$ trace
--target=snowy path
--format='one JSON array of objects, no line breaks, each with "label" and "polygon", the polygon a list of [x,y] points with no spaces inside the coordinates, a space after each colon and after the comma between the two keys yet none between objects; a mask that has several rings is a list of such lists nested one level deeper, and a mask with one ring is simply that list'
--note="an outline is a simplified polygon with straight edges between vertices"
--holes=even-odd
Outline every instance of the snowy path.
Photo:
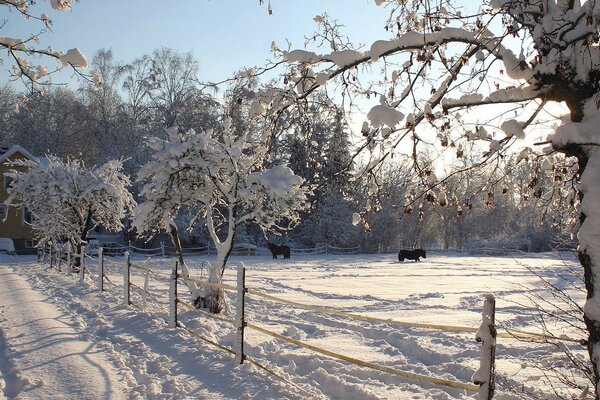
[{"label": "snowy path", "polygon": [[21,276],[12,272],[9,268],[0,265],[0,297],[3,301],[0,305],[0,370],[4,376],[4,392],[9,398],[22,399],[64,399],[66,395],[80,399],[125,398],[126,389],[116,369],[107,361],[105,356],[90,342],[83,340],[74,328],[74,322],[50,303]]}]

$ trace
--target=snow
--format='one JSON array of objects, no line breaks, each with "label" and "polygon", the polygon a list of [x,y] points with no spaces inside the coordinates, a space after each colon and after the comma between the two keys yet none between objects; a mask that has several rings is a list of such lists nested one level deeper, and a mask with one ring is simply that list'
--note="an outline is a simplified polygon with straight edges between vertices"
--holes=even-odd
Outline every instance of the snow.
[{"label": "snow", "polygon": [[123,397],[126,393],[126,388],[114,365],[109,361],[100,341],[93,342],[83,339],[78,331],[86,315],[72,315],[66,314],[50,301],[47,296],[34,289],[24,276],[13,273],[9,267],[0,265],[0,295],[2,299],[0,307],[0,359],[5,380],[4,395],[9,398],[32,398],[47,399],[78,398],[82,399]]},{"label": "snow", "polygon": [[327,56],[324,56],[325,59],[329,59],[335,63],[339,67],[344,67],[350,65],[363,58],[364,58],[364,54],[360,52],[355,50],[351,50],[347,49],[348,50],[344,50],[333,52]]},{"label": "snow", "polygon": [[296,49],[298,50],[293,50],[289,52],[284,51],[283,54],[285,60],[291,63],[292,62],[309,63],[318,61],[322,58],[313,52],[302,50]]},{"label": "snow", "polygon": [[389,106],[382,104],[372,107],[367,116],[373,126],[378,127],[384,124],[391,129],[395,128],[396,124],[404,118],[404,114],[397,110]]},{"label": "snow", "polygon": [[88,67],[88,61],[84,54],[77,48],[69,49],[65,54],[60,55],[59,59],[63,64],[65,66],[71,65],[74,67],[85,69]]},{"label": "snow", "polygon": [[[99,293],[95,276],[98,260],[88,260],[89,271],[83,284],[78,278],[37,263],[29,256],[0,256],[0,368],[5,394],[14,399],[55,398],[113,398],[176,399],[187,398],[252,399],[473,399],[477,393],[415,381],[358,366],[288,344],[246,327],[245,353],[286,380],[280,380],[249,362],[236,366],[232,356],[186,334],[185,330],[169,328],[168,287],[175,259],[134,257],[132,263],[153,269],[148,287],[150,292],[145,303],[138,287],[143,287],[147,274],[132,267],[132,307],[122,305],[122,269],[114,264],[124,258],[108,257],[104,268],[109,277],[103,293]],[[226,284],[235,285],[238,260],[246,265],[246,287],[291,301],[373,317],[410,322],[470,327],[474,332],[462,333],[423,329],[352,319],[276,303],[246,293],[246,321],[328,350],[402,371],[468,383],[478,369],[481,345],[475,341],[475,333],[482,322],[482,305],[488,293],[496,297],[496,320],[501,335],[508,328],[540,332],[529,296],[532,290],[548,299],[552,298],[529,268],[560,285],[559,275],[568,279],[567,288],[578,282],[568,268],[579,268],[576,258],[569,254],[516,255],[504,257],[488,257],[430,252],[422,262],[397,263],[395,254],[357,255],[300,255],[293,252],[290,260],[272,260],[270,256],[233,256],[223,278]],[[523,399],[524,393],[511,393],[514,388],[552,400],[551,387],[535,366],[553,356],[546,344],[498,337],[496,353],[497,399]],[[225,346],[234,347],[237,331],[232,325],[208,318],[179,306],[179,319],[186,327]],[[187,259],[193,276],[199,276],[205,256]],[[576,328],[554,326],[555,332],[578,338]],[[585,347],[564,342],[575,355],[585,360]],[[235,318],[235,292],[227,292],[233,309],[225,318]],[[189,294],[180,281],[179,294],[181,301],[189,301]],[[585,294],[574,289],[571,294],[581,305]],[[565,390],[558,382],[552,387]]]},{"label": "snow", "polygon": [[525,134],[521,123],[513,119],[505,121],[501,124],[500,129],[504,131],[507,137],[515,136],[519,139],[523,139],[525,136]]},{"label": "snow", "polygon": [[60,11],[69,11],[71,10],[71,6],[72,0],[51,0],[50,2],[53,9]]},{"label": "snow", "polygon": [[568,144],[600,144],[600,140],[598,134],[598,126],[600,123],[600,113],[590,113],[591,117],[586,118],[581,122],[566,122],[558,127],[552,139],[554,147],[561,148]]}]

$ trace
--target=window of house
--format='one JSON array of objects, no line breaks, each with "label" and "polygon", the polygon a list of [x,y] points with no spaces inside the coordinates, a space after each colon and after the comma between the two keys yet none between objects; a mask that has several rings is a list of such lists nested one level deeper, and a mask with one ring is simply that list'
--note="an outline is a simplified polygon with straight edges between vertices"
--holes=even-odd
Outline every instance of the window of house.
[{"label": "window of house", "polygon": [[36,247],[37,243],[35,240],[25,240],[25,247],[28,248],[32,248]]},{"label": "window of house", "polygon": [[6,218],[7,212],[7,206],[3,204],[0,204],[0,221]]},{"label": "window of house", "polygon": [[4,176],[4,190],[7,191],[7,189],[10,184],[13,180],[13,178],[6,176]]},{"label": "window of house", "polygon": [[23,210],[23,221],[25,225],[29,225],[32,223],[33,219],[33,215],[29,209],[25,208]]}]

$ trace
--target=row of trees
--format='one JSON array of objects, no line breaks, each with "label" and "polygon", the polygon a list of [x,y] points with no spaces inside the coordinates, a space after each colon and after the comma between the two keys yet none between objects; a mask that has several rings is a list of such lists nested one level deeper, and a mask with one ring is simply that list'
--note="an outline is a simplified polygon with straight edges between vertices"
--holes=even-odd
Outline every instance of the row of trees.
[{"label": "row of trees", "polygon": [[[220,96],[208,93],[197,77],[197,63],[191,56],[163,48],[128,64],[114,62],[110,51],[102,50],[91,61],[103,79],[99,88],[85,80],[76,91],[61,87],[51,87],[25,94],[6,88],[0,92],[0,133],[3,142],[20,144],[35,154],[46,154],[80,160],[86,165],[100,165],[116,159],[123,160],[123,173],[135,177],[141,166],[151,160],[152,153],[146,142],[155,135],[166,139],[165,127],[177,125],[180,132],[218,130],[226,115],[237,129],[246,129],[257,139],[263,139],[269,145],[263,160],[265,166],[285,163],[314,190],[310,196],[311,210],[302,213],[302,222],[284,237],[275,240],[301,247],[310,247],[324,243],[342,247],[360,246],[365,251],[391,250],[413,246],[461,248],[483,244],[540,251],[550,249],[565,239],[563,218],[556,209],[540,208],[536,201],[524,201],[537,165],[521,161],[521,181],[511,185],[510,193],[501,194],[500,184],[490,190],[497,194],[493,209],[481,193],[491,180],[502,180],[501,172],[510,162],[472,174],[457,175],[443,189],[454,197],[451,210],[433,206],[437,202],[427,202],[409,158],[400,156],[363,176],[372,179],[369,184],[352,176],[368,161],[353,156],[355,150],[345,114],[320,94],[309,97],[301,112],[291,111],[279,115],[279,129],[266,140],[264,134],[268,127],[264,119],[256,118],[250,123],[246,117],[257,114],[257,100],[265,91],[274,90],[276,84],[259,85],[256,79],[243,74]],[[213,240],[203,226],[189,227],[194,211],[182,210],[176,218],[188,229],[180,231],[180,238],[190,244],[207,244]],[[243,224],[237,239],[262,245],[266,239],[266,233]],[[364,209],[368,203],[367,211],[362,214],[368,225],[352,226],[352,213]],[[433,148],[426,148],[421,156],[425,164],[435,165]],[[481,149],[476,147],[465,151],[467,157],[480,158]],[[139,197],[141,184],[134,181],[132,192],[135,199]],[[486,224],[477,223],[485,218],[492,223]]]}]

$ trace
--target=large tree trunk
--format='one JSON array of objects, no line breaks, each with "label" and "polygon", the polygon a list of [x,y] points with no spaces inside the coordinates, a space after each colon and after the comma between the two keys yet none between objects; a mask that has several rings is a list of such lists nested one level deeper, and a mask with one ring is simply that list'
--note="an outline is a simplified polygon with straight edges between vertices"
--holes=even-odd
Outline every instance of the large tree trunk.
[{"label": "large tree trunk", "polygon": [[[224,240],[220,240],[215,228],[214,223],[211,217],[212,208],[207,206],[207,224],[208,230],[217,251],[217,257],[215,265],[211,266],[209,273],[209,283],[217,285],[222,284],[222,277],[229,257],[232,251],[235,237],[236,227],[236,206],[230,206],[228,212],[228,223],[226,236]],[[206,306],[211,313],[219,313],[227,308],[226,298],[222,288],[210,286],[206,290]]]},{"label": "large tree trunk", "polygon": [[597,203],[600,198],[600,183],[597,178],[600,167],[600,149],[592,148],[578,156],[580,175],[579,196],[581,201],[580,226],[578,237],[579,242],[578,253],[579,259],[584,271],[584,277],[587,294],[587,298],[584,310],[584,319],[589,335],[587,346],[593,369],[596,399],[600,398],[599,374],[600,354],[600,290],[596,290],[596,286],[600,284],[600,207]]},{"label": "large tree trunk", "polygon": [[600,170],[600,149],[596,146],[574,145],[568,145],[561,149],[565,154],[577,157],[579,166],[579,176],[578,195],[581,202],[580,217],[580,226],[578,234],[578,257],[584,271],[584,280],[587,294],[583,317],[588,333],[587,348],[592,365],[595,394],[595,399],[600,400],[599,368],[600,364],[600,207],[598,203],[600,196],[600,182],[597,177]]}]

